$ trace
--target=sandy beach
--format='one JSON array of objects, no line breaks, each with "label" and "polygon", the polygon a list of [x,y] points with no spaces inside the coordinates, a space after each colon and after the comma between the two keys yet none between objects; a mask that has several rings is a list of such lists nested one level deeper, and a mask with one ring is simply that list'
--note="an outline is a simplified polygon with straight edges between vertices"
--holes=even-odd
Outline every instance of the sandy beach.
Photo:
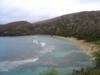
[{"label": "sandy beach", "polygon": [[77,38],[71,37],[66,37],[65,39],[69,40],[78,45],[83,49],[83,51],[87,53],[87,54],[92,56],[92,53],[98,51],[98,48],[92,43],[87,42],[83,40],[78,40]]}]

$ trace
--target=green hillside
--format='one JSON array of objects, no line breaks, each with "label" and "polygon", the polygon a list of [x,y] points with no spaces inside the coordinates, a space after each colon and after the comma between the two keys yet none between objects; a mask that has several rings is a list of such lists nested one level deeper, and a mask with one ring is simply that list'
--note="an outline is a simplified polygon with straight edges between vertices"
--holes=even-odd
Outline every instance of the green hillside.
[{"label": "green hillside", "polygon": [[81,12],[69,14],[65,15],[55,18],[48,20],[43,21],[35,23],[32,23],[34,24],[28,22],[22,21],[10,23],[3,25],[0,26],[0,36],[11,36],[26,35],[42,34],[58,35],[67,36],[71,36],[78,37],[80,39],[85,39],[89,41],[93,40],[98,39],[100,38],[100,16],[99,18],[100,14],[100,11],[83,11],[85,12]]}]

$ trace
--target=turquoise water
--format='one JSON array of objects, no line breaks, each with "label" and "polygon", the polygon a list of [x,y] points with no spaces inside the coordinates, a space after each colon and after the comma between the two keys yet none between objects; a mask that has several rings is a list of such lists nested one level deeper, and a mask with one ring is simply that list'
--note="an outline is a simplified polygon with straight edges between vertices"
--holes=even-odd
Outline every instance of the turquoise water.
[{"label": "turquoise water", "polygon": [[34,36],[29,36],[11,37],[0,37],[0,75],[37,75],[42,72],[44,72],[48,70],[55,69],[58,71],[59,71],[59,75],[67,75],[72,72],[73,69],[77,69],[84,68],[88,66],[92,66],[93,64],[90,56],[86,55],[80,47],[72,42],[68,40],[63,39],[65,38],[55,36],[51,37],[52,36],[45,36],[38,35]]}]

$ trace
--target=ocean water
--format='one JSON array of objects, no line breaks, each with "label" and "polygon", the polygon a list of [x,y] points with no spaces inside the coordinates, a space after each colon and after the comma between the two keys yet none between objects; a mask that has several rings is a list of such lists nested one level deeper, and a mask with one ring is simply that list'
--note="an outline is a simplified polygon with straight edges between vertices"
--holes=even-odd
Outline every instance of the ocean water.
[{"label": "ocean water", "polygon": [[68,40],[63,39],[65,38],[54,36],[49,36],[38,35],[34,36],[28,36],[10,37],[0,37],[0,75],[37,75],[41,73],[52,69],[56,69],[59,73],[59,75],[67,75],[72,72],[73,69],[77,69],[84,68],[88,66],[92,66],[93,65],[92,58],[85,53],[83,51],[79,46]]}]

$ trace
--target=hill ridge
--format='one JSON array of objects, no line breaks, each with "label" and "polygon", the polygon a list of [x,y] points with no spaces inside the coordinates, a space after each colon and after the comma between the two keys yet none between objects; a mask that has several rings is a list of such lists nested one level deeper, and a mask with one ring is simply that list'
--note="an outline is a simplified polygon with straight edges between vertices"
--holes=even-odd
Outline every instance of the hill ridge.
[{"label": "hill ridge", "polygon": [[[58,35],[68,36],[72,36],[77,37],[81,39],[82,38],[90,40],[92,39],[96,39],[100,38],[100,11],[82,11],[84,12],[79,12],[65,15],[51,19],[47,20],[34,23],[31,23],[24,21],[15,22],[7,24],[0,26],[0,36],[10,36],[25,35],[43,34]],[[90,37],[92,38],[89,38]]]}]

